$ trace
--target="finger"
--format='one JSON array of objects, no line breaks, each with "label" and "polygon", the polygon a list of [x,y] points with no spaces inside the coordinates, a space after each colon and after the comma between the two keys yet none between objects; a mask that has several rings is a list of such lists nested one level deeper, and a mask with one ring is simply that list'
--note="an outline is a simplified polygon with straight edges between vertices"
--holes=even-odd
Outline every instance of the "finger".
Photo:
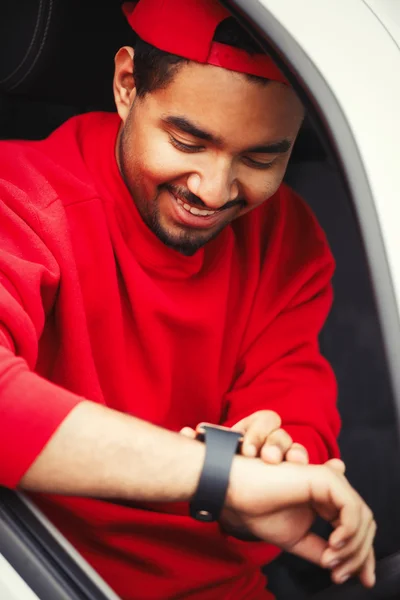
[{"label": "finger", "polygon": [[[363,544],[373,520],[373,516],[372,512],[366,504],[362,503],[360,509],[358,526],[346,537],[342,538],[340,542],[336,542],[335,536],[337,530],[332,533],[329,539],[329,544],[335,555],[335,557],[341,561],[345,560],[350,556],[356,553],[358,549]],[[338,529],[342,529],[343,525],[342,519],[340,519],[341,524],[339,525]],[[354,528],[355,523],[353,525]]]},{"label": "finger", "polygon": [[[373,540],[374,533],[372,530],[369,536],[359,554],[352,560],[347,561],[333,570],[332,575],[332,580],[336,583],[343,583],[353,576],[357,575],[357,573],[360,577],[363,572],[363,582],[366,582],[366,587],[370,587],[374,586],[375,572],[374,566],[375,560],[374,558],[372,563],[370,556],[373,551],[371,547]],[[364,573],[364,566],[367,565],[366,571]]]},{"label": "finger", "polygon": [[181,429],[179,433],[182,435],[191,439],[195,439],[197,434],[195,430],[189,427],[185,427]]},{"label": "finger", "polygon": [[302,445],[294,442],[287,452],[285,458],[287,462],[298,464],[309,464],[309,457],[307,449]]},{"label": "finger", "polygon": [[259,420],[267,424],[271,423],[271,431],[280,427],[281,425],[281,420],[279,416],[276,412],[268,410],[260,410],[262,411],[257,411],[249,416],[242,419],[233,425],[232,429],[236,431],[245,432],[252,423]]},{"label": "finger", "polygon": [[[365,535],[365,530],[369,523],[368,519],[366,519],[367,514],[365,511],[369,509],[359,497],[357,493],[353,490],[347,490],[348,498],[340,510],[336,522],[336,528],[329,537],[329,545],[333,551],[340,551],[353,541],[356,537]],[[347,483],[344,477],[342,482]]]},{"label": "finger", "polygon": [[338,459],[332,459],[328,461],[324,464],[333,470],[337,473],[344,475],[346,470],[346,468],[345,464],[342,460]]},{"label": "finger", "polygon": [[364,566],[371,551],[376,531],[376,526],[375,522],[372,522],[369,528],[366,536],[362,544],[355,553],[333,570],[332,575],[332,579],[337,583],[342,583],[352,576],[362,571]]},{"label": "finger", "polygon": [[313,533],[308,533],[298,542],[289,548],[284,548],[289,552],[299,557],[321,566],[321,561],[323,554],[327,547],[327,541]]},{"label": "finger", "polygon": [[[332,555],[342,562],[346,560],[357,553],[362,546],[369,533],[371,526],[377,527],[372,517],[366,516],[362,516],[362,523],[355,535],[343,543],[342,546],[336,549],[331,549]],[[364,509],[370,512],[368,508]]]},{"label": "finger", "polygon": [[374,586],[376,582],[376,576],[375,572],[376,568],[375,554],[373,549],[371,549],[363,567],[360,573],[359,577],[362,584],[365,587],[369,588]]},{"label": "finger", "polygon": [[340,475],[333,469],[326,465],[309,466],[309,473],[314,473],[314,477],[309,479],[309,488],[310,498],[313,507],[317,514],[323,518],[327,519],[335,528],[329,539],[329,544],[332,549],[339,549],[346,541],[350,537],[355,534],[358,528],[361,516],[360,512],[363,502],[344,476]]},{"label": "finger", "polygon": [[[328,539],[330,550],[340,552],[348,546],[355,542],[358,548],[365,538],[369,525],[372,520],[372,513],[356,491],[351,486],[345,477],[325,466],[315,468],[318,475],[315,483],[311,482],[310,489],[314,509],[319,514],[318,504],[325,505],[332,509],[337,508],[337,514],[333,518],[335,529]],[[326,555],[333,557],[330,553],[326,552],[324,558],[324,565],[329,562]],[[324,475],[321,479],[318,474]],[[326,480],[330,483],[326,486]]]},{"label": "finger", "polygon": [[288,451],[291,447],[293,443],[291,436],[283,429],[277,429],[268,435],[260,453],[261,457],[264,462],[275,464],[281,463]]},{"label": "finger", "polygon": [[[343,543],[342,547],[336,550],[329,546],[325,552],[322,561],[323,565],[328,568],[339,570],[339,575],[343,575],[345,570],[349,572],[349,574],[353,574],[355,570],[361,569],[363,561],[365,561],[374,538],[376,530],[376,525],[374,521],[371,521],[366,530],[363,524],[354,537]],[[355,564],[359,559],[359,565]]]},{"label": "finger", "polygon": [[252,420],[245,431],[242,448],[242,453],[246,456],[252,457],[260,455],[261,450],[267,438],[275,429],[279,428],[281,422],[279,416],[275,413],[271,411],[262,411],[264,412]]},{"label": "finger", "polygon": [[[343,571],[346,565],[348,565],[353,561],[357,560],[357,557],[360,557],[360,563],[359,567],[361,568],[363,558],[365,560],[369,550],[366,545],[368,543],[372,544],[376,529],[375,523],[371,522],[365,533],[361,538],[357,535],[354,539],[350,539],[340,550],[335,551],[329,546],[324,554],[323,561],[323,565],[331,569],[338,568]],[[365,556],[363,557],[363,550]]]}]

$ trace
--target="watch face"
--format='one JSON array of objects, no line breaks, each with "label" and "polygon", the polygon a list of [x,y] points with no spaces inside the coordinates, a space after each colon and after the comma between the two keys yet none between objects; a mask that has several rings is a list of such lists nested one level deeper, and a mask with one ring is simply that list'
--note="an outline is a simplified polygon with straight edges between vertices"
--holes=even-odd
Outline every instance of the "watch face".
[{"label": "watch face", "polygon": [[243,441],[243,433],[235,431],[229,428],[223,426],[210,424],[206,423],[201,423],[197,426],[196,433],[197,433],[196,438],[198,440],[204,442],[207,429],[211,429],[225,431],[229,433],[238,437],[238,453],[240,453],[239,450]]}]

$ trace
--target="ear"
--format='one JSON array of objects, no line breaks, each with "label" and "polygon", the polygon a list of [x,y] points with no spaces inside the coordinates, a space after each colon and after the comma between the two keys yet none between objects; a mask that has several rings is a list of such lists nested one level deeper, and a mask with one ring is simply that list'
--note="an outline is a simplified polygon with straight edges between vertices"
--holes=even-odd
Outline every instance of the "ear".
[{"label": "ear", "polygon": [[130,108],[136,96],[136,90],[133,72],[133,64],[134,52],[133,48],[127,46],[120,48],[115,57],[115,69],[113,85],[114,97],[117,110],[119,115],[124,123],[129,113]]}]

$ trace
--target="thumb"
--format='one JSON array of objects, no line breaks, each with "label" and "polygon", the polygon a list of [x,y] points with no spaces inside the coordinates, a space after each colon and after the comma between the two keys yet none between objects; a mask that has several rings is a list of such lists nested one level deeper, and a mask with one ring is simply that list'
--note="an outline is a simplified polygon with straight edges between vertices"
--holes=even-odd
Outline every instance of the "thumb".
[{"label": "thumb", "polygon": [[196,431],[193,429],[189,427],[185,427],[181,429],[179,433],[184,436],[191,439],[195,439],[196,437]]},{"label": "thumb", "polygon": [[251,416],[242,419],[236,423],[231,427],[231,429],[238,432],[245,433],[250,425],[252,420]]}]

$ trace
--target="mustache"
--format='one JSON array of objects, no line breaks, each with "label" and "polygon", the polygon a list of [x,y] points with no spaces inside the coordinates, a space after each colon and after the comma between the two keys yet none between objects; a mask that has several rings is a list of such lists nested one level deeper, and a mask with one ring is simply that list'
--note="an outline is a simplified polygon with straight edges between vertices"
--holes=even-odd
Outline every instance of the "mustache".
[{"label": "mustache", "polygon": [[[175,186],[170,184],[166,184],[162,187],[171,193],[175,196],[191,205],[207,210],[209,210],[209,208],[199,197],[192,193],[187,189],[180,186]],[[234,200],[229,201],[216,211],[220,212],[235,206],[239,206],[244,207],[246,203],[244,199],[239,197]]]}]

